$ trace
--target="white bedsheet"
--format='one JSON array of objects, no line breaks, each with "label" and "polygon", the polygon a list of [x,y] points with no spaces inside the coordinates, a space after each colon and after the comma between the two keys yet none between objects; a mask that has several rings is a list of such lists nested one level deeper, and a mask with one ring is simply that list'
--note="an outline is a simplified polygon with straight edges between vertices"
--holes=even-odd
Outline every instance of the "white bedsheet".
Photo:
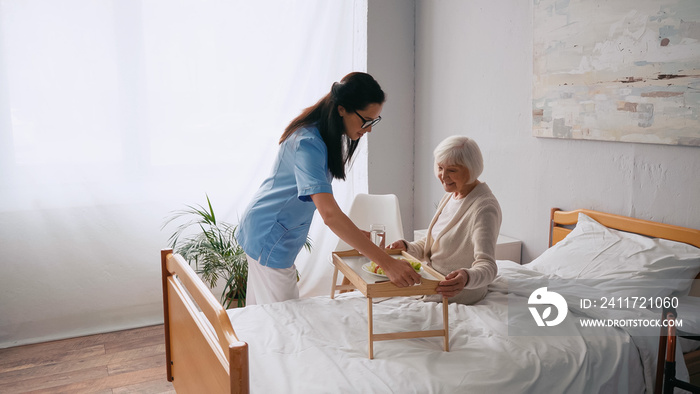
[{"label": "white bedsheet", "polygon": [[[326,296],[228,310],[236,335],[249,344],[251,392],[258,393],[458,393],[466,392],[533,393],[643,392],[654,387],[649,374],[654,370],[657,338],[649,337],[633,338],[617,328],[618,335],[528,337],[508,335],[507,281],[533,275],[533,271],[511,262],[499,262],[499,277],[485,299],[473,306],[449,304],[450,352],[443,352],[441,337],[374,342],[374,360],[368,360],[367,299],[357,292],[343,294],[332,300]],[[374,333],[438,329],[442,328],[442,304],[425,302],[407,297],[396,297],[374,304]],[[528,314],[522,314],[521,318],[533,318]]]}]

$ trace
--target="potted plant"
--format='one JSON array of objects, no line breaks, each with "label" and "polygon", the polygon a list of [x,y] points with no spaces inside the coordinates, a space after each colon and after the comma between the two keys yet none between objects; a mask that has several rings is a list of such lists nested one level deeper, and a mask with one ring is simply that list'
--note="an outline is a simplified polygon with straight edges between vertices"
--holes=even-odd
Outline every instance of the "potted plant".
[{"label": "potted plant", "polygon": [[[182,255],[190,264],[195,266],[196,271],[208,285],[211,289],[215,288],[220,278],[226,279],[226,283],[220,298],[221,302],[225,309],[235,306],[241,307],[245,306],[248,267],[245,253],[236,240],[235,236],[236,226],[217,220],[210,200],[207,194],[207,206],[189,206],[185,209],[174,212],[163,225],[163,228],[174,221],[182,218],[189,219],[184,223],[179,225],[168,241],[174,252]],[[194,234],[187,235],[186,231],[192,227],[198,228]]]}]

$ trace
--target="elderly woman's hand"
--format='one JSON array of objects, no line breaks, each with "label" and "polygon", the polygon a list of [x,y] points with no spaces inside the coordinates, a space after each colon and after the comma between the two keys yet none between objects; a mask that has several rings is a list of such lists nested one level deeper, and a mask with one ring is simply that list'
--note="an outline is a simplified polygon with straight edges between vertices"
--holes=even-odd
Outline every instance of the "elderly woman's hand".
[{"label": "elderly woman's hand", "polygon": [[445,280],[440,282],[439,283],[436,289],[438,293],[446,297],[452,297],[456,295],[463,290],[468,282],[469,276],[467,272],[463,269],[459,269],[452,272],[445,276]]},{"label": "elderly woman's hand", "polygon": [[406,243],[405,241],[401,240],[394,242],[387,248],[392,249],[398,249],[404,251],[406,251],[407,250]]}]

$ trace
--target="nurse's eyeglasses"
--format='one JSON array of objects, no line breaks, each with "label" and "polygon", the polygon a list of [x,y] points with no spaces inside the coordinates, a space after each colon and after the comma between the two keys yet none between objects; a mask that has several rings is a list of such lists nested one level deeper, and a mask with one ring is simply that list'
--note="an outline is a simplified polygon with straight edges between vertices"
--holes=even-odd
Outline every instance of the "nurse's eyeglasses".
[{"label": "nurse's eyeglasses", "polygon": [[356,110],[354,110],[355,114],[362,119],[363,123],[361,127],[363,129],[376,125],[382,119],[381,116],[376,117],[378,118],[372,119],[366,119],[359,114]]}]

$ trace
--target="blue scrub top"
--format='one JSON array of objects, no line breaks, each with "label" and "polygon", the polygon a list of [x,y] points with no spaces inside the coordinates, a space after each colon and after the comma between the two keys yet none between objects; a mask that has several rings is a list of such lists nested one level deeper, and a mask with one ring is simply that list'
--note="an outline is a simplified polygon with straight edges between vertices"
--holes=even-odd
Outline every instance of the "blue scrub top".
[{"label": "blue scrub top", "polygon": [[246,254],[259,261],[261,265],[273,268],[288,268],[292,266],[297,255],[305,243],[313,215],[316,208],[310,196],[317,193],[332,193],[332,176],[328,168],[327,148],[316,126],[307,126],[297,130],[281,144],[271,175],[264,181],[246,210],[239,224],[236,237]]}]

